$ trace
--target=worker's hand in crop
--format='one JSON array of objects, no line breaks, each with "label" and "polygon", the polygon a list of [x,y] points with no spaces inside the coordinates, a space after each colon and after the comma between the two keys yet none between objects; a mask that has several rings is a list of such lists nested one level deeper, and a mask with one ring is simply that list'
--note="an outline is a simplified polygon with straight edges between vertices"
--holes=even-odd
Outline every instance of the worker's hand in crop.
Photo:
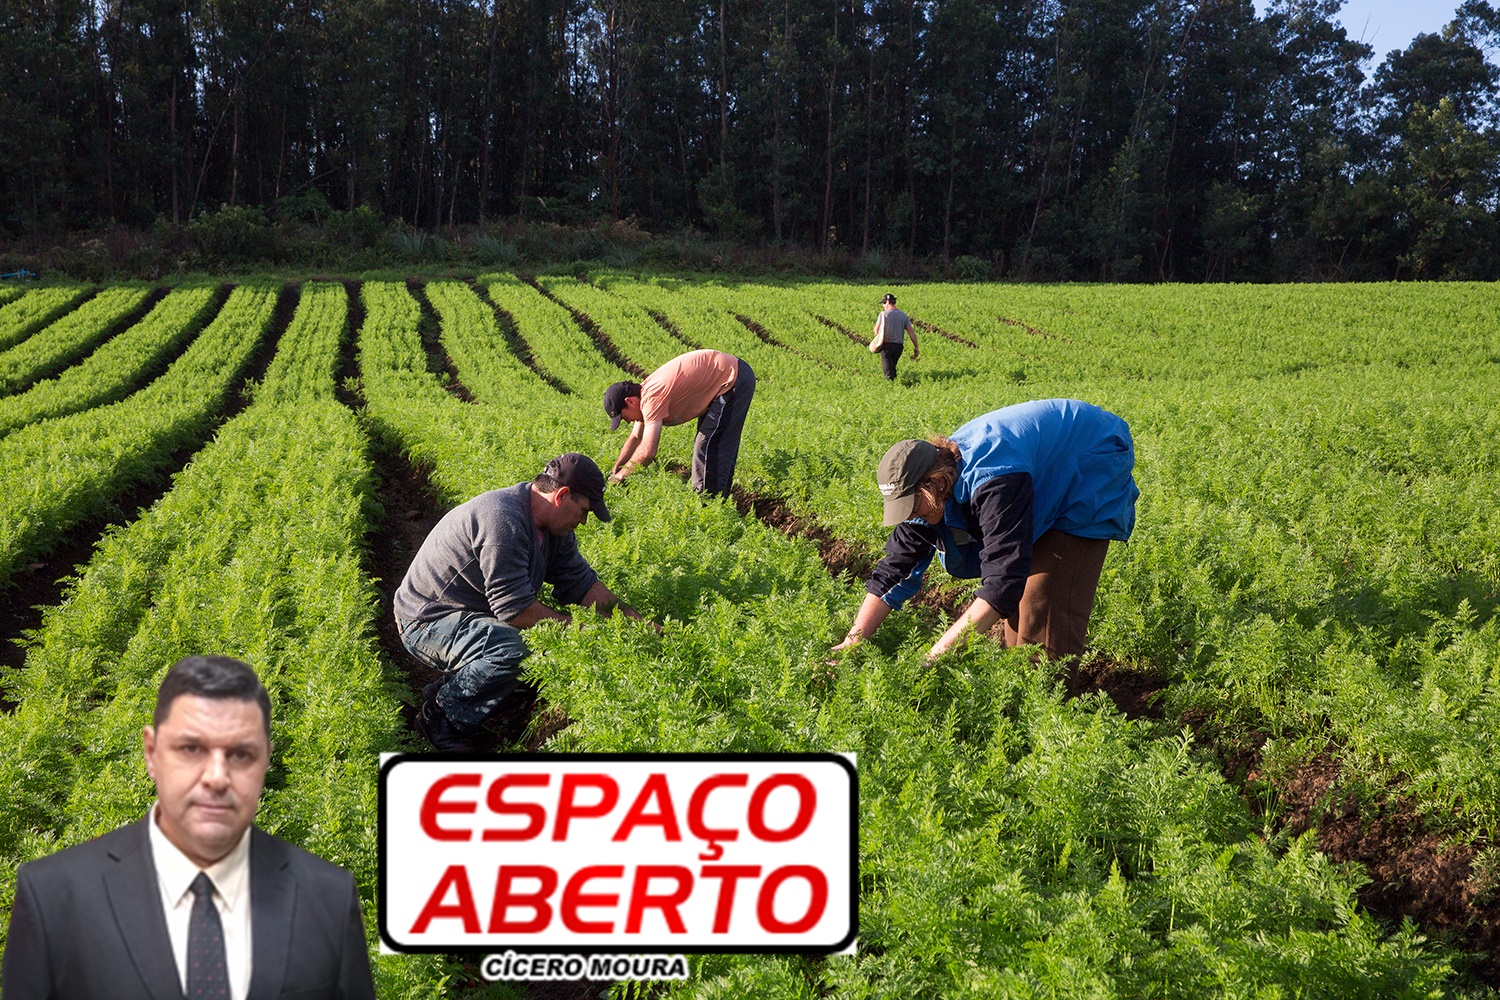
[{"label": "worker's hand in crop", "polygon": [[861,631],[858,627],[851,627],[842,641],[832,647],[830,652],[835,653],[840,653],[852,647],[862,641],[863,637]]},{"label": "worker's hand in crop", "polygon": [[837,654],[841,654],[861,642],[863,637],[858,627],[851,627],[844,639],[830,649],[830,653],[835,654],[832,658],[825,661],[825,666],[834,667],[840,662]]}]

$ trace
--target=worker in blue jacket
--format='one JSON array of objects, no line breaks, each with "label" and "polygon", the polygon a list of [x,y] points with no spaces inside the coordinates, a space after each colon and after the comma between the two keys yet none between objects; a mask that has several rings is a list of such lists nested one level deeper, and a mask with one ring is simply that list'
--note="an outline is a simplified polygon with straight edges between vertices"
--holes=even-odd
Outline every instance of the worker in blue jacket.
[{"label": "worker in blue jacket", "polygon": [[1050,659],[1079,655],[1086,649],[1087,624],[1110,539],[1128,540],[1134,525],[1137,488],[1133,480],[1134,450],[1128,425],[1121,417],[1083,401],[1054,398],[1009,406],[973,419],[946,438],[901,441],[887,451],[878,468],[877,480],[885,506],[884,525],[894,527],[884,555],[867,583],[867,596],[837,653],[872,635],[887,615],[916,593],[935,552],[950,576],[981,580],[973,602],[930,649],[929,659],[946,652],[970,629],[983,633],[1003,621],[1006,645],[1040,644]]}]

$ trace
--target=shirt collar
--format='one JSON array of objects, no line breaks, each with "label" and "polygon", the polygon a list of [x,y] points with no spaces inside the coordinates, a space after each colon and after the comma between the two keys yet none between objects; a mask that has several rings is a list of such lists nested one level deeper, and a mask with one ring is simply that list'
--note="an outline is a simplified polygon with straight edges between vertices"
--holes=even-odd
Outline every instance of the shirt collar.
[{"label": "shirt collar", "polygon": [[151,848],[159,882],[166,897],[176,905],[190,892],[192,883],[200,871],[206,872],[214,884],[217,895],[223,900],[226,911],[233,912],[247,899],[249,868],[249,827],[234,848],[223,858],[206,868],[201,869],[167,838],[158,825],[156,818],[157,804],[153,803],[147,819]]}]

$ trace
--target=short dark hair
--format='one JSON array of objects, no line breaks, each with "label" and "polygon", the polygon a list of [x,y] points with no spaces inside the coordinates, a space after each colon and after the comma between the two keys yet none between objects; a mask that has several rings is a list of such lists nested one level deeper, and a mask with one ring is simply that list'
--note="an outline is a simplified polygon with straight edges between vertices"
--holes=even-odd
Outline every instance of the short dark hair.
[{"label": "short dark hair", "polygon": [[561,484],[552,476],[544,472],[538,474],[533,481],[533,485],[538,491],[549,494],[554,492]]},{"label": "short dark hair", "polygon": [[191,655],[178,660],[166,673],[159,687],[152,725],[159,728],[170,715],[172,704],[179,695],[191,695],[211,699],[229,699],[254,702],[261,707],[268,742],[270,738],[270,701],[268,692],[253,669],[243,661],[231,657],[216,655]]}]

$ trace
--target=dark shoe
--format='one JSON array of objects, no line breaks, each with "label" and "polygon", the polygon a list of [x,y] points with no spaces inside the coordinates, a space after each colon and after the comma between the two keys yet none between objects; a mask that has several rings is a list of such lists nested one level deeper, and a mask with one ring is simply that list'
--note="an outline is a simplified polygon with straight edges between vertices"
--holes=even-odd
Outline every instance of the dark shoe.
[{"label": "dark shoe", "polygon": [[491,713],[484,723],[484,731],[493,734],[501,743],[515,743],[523,737],[529,727],[537,699],[535,690],[522,686]]},{"label": "dark shoe", "polygon": [[445,752],[466,753],[477,753],[486,751],[482,734],[465,732],[454,724],[434,699],[428,699],[423,704],[415,719],[418,730],[436,750]]}]

